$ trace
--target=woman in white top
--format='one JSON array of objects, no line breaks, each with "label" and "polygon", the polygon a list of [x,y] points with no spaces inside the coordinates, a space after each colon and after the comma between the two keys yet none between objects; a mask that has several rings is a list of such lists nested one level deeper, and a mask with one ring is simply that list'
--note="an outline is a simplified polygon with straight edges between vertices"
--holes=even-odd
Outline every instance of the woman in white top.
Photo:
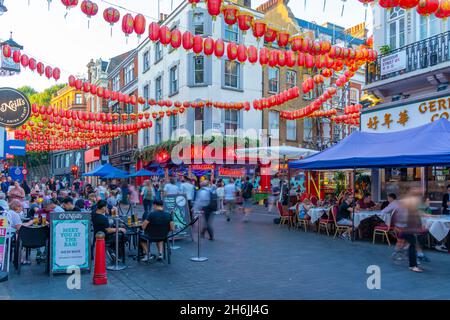
[{"label": "woman in white top", "polygon": [[223,181],[221,180],[219,180],[217,184],[217,188],[216,192],[218,199],[218,212],[220,213],[224,212],[224,198],[225,194]]}]

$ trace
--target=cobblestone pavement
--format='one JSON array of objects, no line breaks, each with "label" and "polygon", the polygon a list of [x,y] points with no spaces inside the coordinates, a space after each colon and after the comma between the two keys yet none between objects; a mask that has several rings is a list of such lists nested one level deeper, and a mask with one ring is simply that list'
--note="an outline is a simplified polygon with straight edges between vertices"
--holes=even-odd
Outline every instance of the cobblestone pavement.
[{"label": "cobblestone pavement", "polygon": [[[68,275],[56,275],[52,277],[44,275],[44,265],[23,266],[21,275],[11,270],[9,281],[0,284],[0,299],[177,299],[367,299],[450,299],[450,255],[433,251],[425,251],[432,262],[422,264],[425,271],[422,275],[408,271],[407,265],[395,265],[390,258],[393,248],[383,244],[374,245],[370,242],[358,241],[353,243],[312,232],[293,230],[273,224],[274,215],[269,214],[264,207],[256,208],[248,223],[242,222],[242,215],[236,214],[229,223],[221,216],[215,216],[216,241],[201,240],[202,254],[210,259],[204,263],[192,262],[189,258],[197,254],[197,241],[181,240],[176,242],[181,248],[173,251],[171,266],[164,262],[156,262],[149,264],[139,264],[131,259],[127,261],[129,268],[118,272],[108,271],[108,285],[94,287],[91,274],[82,274],[81,290],[68,290],[66,284]],[[381,268],[381,290],[371,290],[367,289],[367,267],[375,264]]]}]

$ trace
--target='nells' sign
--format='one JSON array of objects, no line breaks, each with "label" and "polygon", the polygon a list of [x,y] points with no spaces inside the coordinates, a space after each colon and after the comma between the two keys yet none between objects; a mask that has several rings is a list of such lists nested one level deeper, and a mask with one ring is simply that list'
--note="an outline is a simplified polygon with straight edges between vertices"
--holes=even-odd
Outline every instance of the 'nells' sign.
[{"label": "'nells' sign", "polygon": [[31,106],[29,101],[27,97],[21,92],[11,88],[0,88],[0,126],[9,127],[17,127],[25,123],[29,118],[31,114]]}]

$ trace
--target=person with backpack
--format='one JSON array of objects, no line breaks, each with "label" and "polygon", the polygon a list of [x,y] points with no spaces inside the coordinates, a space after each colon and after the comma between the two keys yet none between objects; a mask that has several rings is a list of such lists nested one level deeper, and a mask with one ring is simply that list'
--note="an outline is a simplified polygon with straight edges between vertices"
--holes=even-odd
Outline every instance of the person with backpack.
[{"label": "person with backpack", "polygon": [[248,222],[248,218],[251,212],[252,205],[253,191],[253,185],[251,182],[249,177],[247,176],[243,185],[242,189],[243,191],[242,195],[244,200],[244,222]]},{"label": "person with backpack", "polygon": [[213,217],[213,213],[217,210],[217,194],[213,193],[208,186],[209,184],[207,180],[200,182],[200,188],[197,193],[194,204],[194,212],[203,212],[204,221],[201,233],[202,238],[204,238],[207,231],[209,235],[209,240],[214,240],[214,232],[212,224]]}]

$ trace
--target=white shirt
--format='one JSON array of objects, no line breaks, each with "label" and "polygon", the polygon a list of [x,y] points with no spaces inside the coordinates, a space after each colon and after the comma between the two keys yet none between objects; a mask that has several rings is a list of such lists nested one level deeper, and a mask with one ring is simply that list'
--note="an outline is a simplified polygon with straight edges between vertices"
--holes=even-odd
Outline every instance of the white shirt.
[{"label": "white shirt", "polygon": [[224,188],[225,200],[235,200],[235,195],[237,191],[237,190],[236,186],[232,183],[228,183]]},{"label": "white shirt", "polygon": [[12,210],[9,210],[6,215],[8,221],[9,227],[14,228],[15,228],[16,225],[20,225],[22,224],[22,220],[21,219],[20,214]]},{"label": "white shirt", "polygon": [[177,195],[179,192],[179,190],[177,186],[173,184],[169,183],[164,186],[164,191],[165,195]]},{"label": "white shirt", "polygon": [[216,193],[217,193],[217,197],[222,198],[224,197],[225,193],[224,187],[218,187]]},{"label": "white shirt", "polygon": [[187,182],[183,182],[181,185],[181,192],[185,194],[188,200],[190,201],[194,200],[195,190],[195,186],[192,184]]}]

